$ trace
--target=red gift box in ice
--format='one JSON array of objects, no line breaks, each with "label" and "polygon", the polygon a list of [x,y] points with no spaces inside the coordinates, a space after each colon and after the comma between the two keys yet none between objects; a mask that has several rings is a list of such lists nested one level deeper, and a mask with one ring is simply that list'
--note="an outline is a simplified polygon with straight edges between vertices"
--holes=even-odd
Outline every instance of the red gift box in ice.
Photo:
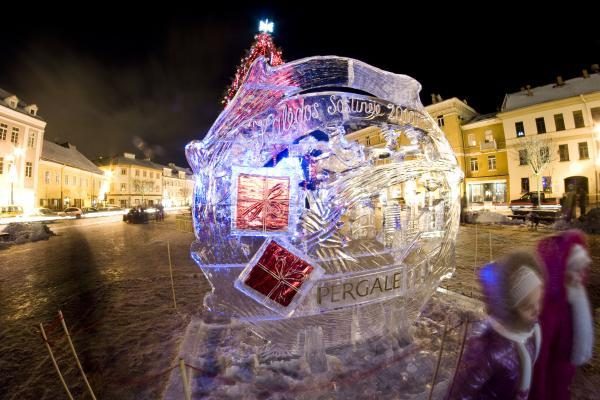
[{"label": "red gift box in ice", "polygon": [[242,231],[261,231],[266,232],[287,231],[289,223],[290,187],[290,178],[285,176],[268,176],[240,173],[237,177],[237,195],[235,229]]},{"label": "red gift box in ice", "polygon": [[247,286],[262,294],[267,298],[285,307],[291,303],[295,296],[299,293],[302,286],[310,277],[315,268],[307,262],[280,245],[276,241],[272,241],[266,246],[265,250],[256,263],[250,270],[243,283]]}]

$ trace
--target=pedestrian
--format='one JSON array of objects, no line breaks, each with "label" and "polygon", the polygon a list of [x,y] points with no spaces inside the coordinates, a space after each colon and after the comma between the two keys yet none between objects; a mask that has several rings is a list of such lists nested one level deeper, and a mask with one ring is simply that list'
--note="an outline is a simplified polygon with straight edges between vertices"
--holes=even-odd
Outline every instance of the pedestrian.
[{"label": "pedestrian", "polygon": [[580,210],[580,217],[584,216],[586,213],[587,198],[587,194],[584,190],[580,190],[578,194],[578,198],[577,199]]},{"label": "pedestrian", "polygon": [[488,317],[468,341],[454,381],[451,385],[446,399],[510,399],[525,400],[528,396],[533,367],[540,347],[541,335],[537,320],[540,310],[543,293],[543,273],[536,259],[530,252],[516,251],[497,261],[487,264],[480,270],[479,277],[482,285]]},{"label": "pedestrian", "polygon": [[573,184],[569,184],[568,188],[568,192],[566,193],[564,202],[565,204],[564,213],[566,221],[569,222],[575,217],[576,208],[576,195],[575,188]]},{"label": "pedestrian", "polygon": [[543,340],[538,362],[535,367],[530,399],[539,400],[566,400],[570,398],[570,386],[577,366],[584,364],[592,358],[594,332],[591,309],[585,288],[586,274],[591,264],[584,233],[578,230],[569,230],[542,240],[538,245],[538,253],[547,272],[548,280],[540,321]]}]

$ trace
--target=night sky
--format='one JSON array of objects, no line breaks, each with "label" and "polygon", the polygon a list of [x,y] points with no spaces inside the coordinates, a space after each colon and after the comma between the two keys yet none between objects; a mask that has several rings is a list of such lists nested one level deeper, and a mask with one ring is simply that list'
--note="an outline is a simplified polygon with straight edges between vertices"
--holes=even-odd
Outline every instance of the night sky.
[{"label": "night sky", "polygon": [[342,10],[331,6],[332,2],[292,2],[288,6],[264,7],[221,2],[217,7],[177,5],[166,8],[171,2],[149,6],[148,2],[126,8],[119,3],[103,3],[101,10],[92,5],[70,10],[31,8],[25,18],[3,18],[0,24],[0,87],[41,108],[39,114],[47,121],[46,140],[71,141],[87,156],[113,155],[125,151],[147,152],[158,162],[174,161],[181,165],[185,163],[183,148],[189,140],[202,138],[222,109],[220,100],[244,52],[251,46],[259,19],[268,17],[276,22],[274,39],[287,61],[314,55],[336,55],[356,58],[383,69],[412,76],[423,84],[421,99],[425,105],[430,104],[430,93],[440,93],[443,98],[459,97],[481,113],[497,111],[506,92],[518,91],[521,86],[548,84],[560,75],[567,79],[580,75],[582,69],[600,61],[600,27],[587,3],[565,3],[560,9],[525,11],[520,7],[502,3],[502,9],[493,11],[494,2],[487,3],[486,10],[476,13],[466,9],[466,2],[437,7],[431,2],[420,7],[405,3],[359,2]]}]

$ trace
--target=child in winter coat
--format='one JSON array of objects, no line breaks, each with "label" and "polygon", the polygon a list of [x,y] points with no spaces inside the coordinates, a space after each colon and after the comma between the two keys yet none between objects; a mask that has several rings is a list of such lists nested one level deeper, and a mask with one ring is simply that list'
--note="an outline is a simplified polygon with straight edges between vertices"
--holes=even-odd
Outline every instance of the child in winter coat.
[{"label": "child in winter coat", "polygon": [[454,382],[450,388],[447,399],[475,400],[496,399],[525,400],[528,396],[534,364],[539,352],[541,339],[540,330],[537,321],[541,307],[544,285],[543,273],[535,257],[526,252],[519,251],[510,254],[495,262],[485,265],[480,271],[479,276],[483,289],[488,317],[480,330],[469,339]]},{"label": "child in winter coat", "polygon": [[574,375],[576,366],[586,363],[592,355],[594,331],[591,310],[585,287],[585,276],[591,264],[591,259],[588,252],[584,234],[577,230],[569,230],[542,240],[538,246],[538,253],[547,271],[548,281],[540,321],[543,339],[539,359],[535,367],[530,399],[539,400],[566,400],[570,398],[569,387]]}]

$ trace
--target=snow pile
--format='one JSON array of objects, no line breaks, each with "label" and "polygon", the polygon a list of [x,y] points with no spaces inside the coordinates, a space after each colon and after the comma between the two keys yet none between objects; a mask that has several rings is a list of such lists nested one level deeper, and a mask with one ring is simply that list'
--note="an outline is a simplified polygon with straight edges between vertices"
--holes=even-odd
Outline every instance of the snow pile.
[{"label": "snow pile", "polygon": [[553,226],[554,229],[559,230],[566,230],[575,228],[591,234],[596,234],[600,233],[600,208],[593,208],[585,215],[580,217],[576,220],[569,222],[562,219],[556,222]]},{"label": "snow pile", "polygon": [[2,232],[4,234],[8,234],[8,238],[5,237],[2,243],[17,244],[42,240],[46,240],[54,234],[46,224],[42,223],[11,223],[6,226]]},{"label": "snow pile", "polygon": [[519,224],[523,223],[518,220],[514,220],[510,218],[505,215],[485,210],[481,211],[471,211],[465,212],[465,222],[469,223],[486,224],[505,224],[510,225]]},{"label": "snow pile", "polygon": [[[445,323],[450,329],[446,336],[443,355],[434,390],[434,398],[442,398],[452,379],[462,338],[463,322],[467,320],[480,320],[482,316],[480,303],[474,302],[471,311],[447,295],[437,293],[427,305],[422,315],[408,331],[390,327],[388,335],[315,354],[308,352],[295,356],[285,349],[273,349],[266,343],[238,324],[212,323],[197,320],[190,323],[180,353],[191,373],[192,398],[213,399],[314,399],[318,398],[355,399],[373,398],[382,399],[427,399],[435,371]],[[181,376],[178,370],[173,371],[163,399],[182,398]]]}]

